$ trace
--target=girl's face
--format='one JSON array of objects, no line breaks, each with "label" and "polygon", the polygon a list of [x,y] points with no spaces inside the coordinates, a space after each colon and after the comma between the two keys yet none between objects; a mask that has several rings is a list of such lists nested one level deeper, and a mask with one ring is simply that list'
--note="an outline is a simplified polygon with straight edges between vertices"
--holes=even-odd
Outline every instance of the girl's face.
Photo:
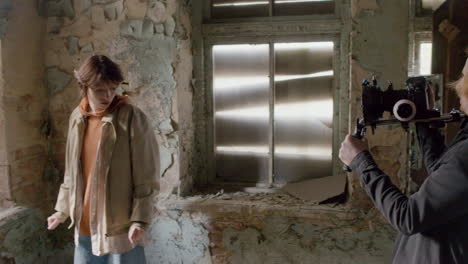
[{"label": "girl's face", "polygon": [[104,84],[100,84],[95,87],[88,87],[87,90],[87,95],[91,109],[93,112],[105,110],[110,104],[113,100],[116,94],[116,90],[118,86],[119,85],[112,84],[102,83]]}]

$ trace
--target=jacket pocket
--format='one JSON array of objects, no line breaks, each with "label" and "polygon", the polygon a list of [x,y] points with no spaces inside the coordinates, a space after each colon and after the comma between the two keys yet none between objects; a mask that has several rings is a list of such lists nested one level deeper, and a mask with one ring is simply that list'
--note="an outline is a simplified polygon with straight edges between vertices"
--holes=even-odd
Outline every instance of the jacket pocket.
[{"label": "jacket pocket", "polygon": [[125,233],[129,233],[128,232],[131,225],[131,223],[124,223],[126,224],[115,225],[117,226],[108,227],[108,229],[106,233],[106,236],[113,236]]}]

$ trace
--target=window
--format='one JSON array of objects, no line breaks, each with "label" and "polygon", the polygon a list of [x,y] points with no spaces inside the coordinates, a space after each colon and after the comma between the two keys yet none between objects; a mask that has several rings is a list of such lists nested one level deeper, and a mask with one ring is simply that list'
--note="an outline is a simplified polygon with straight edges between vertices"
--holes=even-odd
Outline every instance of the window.
[{"label": "window", "polygon": [[[409,59],[408,63],[409,67],[408,70],[409,76],[422,75],[427,75],[431,74],[432,60],[432,14],[433,10],[437,9],[443,1],[435,0],[410,0],[410,18],[409,41]],[[421,12],[421,7],[431,7],[424,12]]]},{"label": "window", "polygon": [[409,76],[426,75],[430,75],[432,72],[431,68],[432,66],[432,34],[428,32],[419,32],[415,33],[413,41],[410,45],[411,45],[410,50],[412,52],[412,56],[410,56],[409,66]]},{"label": "window", "polygon": [[446,1],[444,0],[418,0],[416,3],[416,14],[419,16],[431,16],[434,11],[438,8]]},{"label": "window", "polygon": [[291,182],[342,174],[342,165],[337,156],[339,139],[346,130],[341,129],[344,117],[339,115],[340,99],[345,90],[339,90],[340,82],[346,83],[346,70],[341,71],[349,61],[342,54],[346,54],[346,47],[341,46],[341,38],[350,32],[343,29],[336,1],[328,0],[304,0],[236,1],[220,0],[207,2],[202,13],[203,21],[200,38],[194,46],[203,45],[197,50],[204,55],[195,61],[203,68],[203,73],[195,71],[195,76],[203,76],[205,82],[207,109],[209,116],[207,132],[207,150],[211,155],[207,162],[210,168],[209,177],[203,182],[230,182],[258,186],[279,186]]},{"label": "window", "polygon": [[[266,183],[270,177],[268,164],[273,163],[274,182],[284,183],[314,177],[332,176],[333,78],[334,74],[333,65],[334,43],[330,42],[302,42],[255,44],[215,45],[212,50],[213,58],[213,90],[214,96],[216,175],[226,180],[237,180]],[[274,71],[270,74],[272,62]]]},{"label": "window", "polygon": [[419,58],[418,63],[418,74],[421,75],[430,75],[431,73],[432,52],[432,42],[426,41],[418,43],[418,47],[417,51],[418,53],[417,57]]}]

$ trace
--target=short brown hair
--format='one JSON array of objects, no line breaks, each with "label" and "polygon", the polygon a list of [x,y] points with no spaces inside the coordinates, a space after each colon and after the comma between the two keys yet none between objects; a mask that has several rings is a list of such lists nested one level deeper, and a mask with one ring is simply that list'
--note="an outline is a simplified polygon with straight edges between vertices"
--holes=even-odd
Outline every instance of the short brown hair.
[{"label": "short brown hair", "polygon": [[106,56],[102,55],[93,55],[85,60],[81,66],[77,71],[74,71],[75,78],[77,79],[80,89],[81,96],[86,96],[86,91],[88,87],[92,87],[96,86],[100,84],[106,84],[119,85],[124,79],[119,65],[114,62]]}]

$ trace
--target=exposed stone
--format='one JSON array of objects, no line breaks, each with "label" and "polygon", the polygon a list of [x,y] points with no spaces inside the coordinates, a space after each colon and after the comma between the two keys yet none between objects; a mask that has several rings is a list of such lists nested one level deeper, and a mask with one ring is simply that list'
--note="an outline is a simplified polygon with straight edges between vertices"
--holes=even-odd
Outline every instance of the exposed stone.
[{"label": "exposed stone", "polygon": [[85,11],[90,9],[92,5],[92,4],[91,0],[74,0],[74,4],[75,10],[77,14],[80,14]]},{"label": "exposed stone", "polygon": [[79,48],[78,44],[79,38],[75,36],[69,36],[68,39],[68,50],[70,54],[71,55],[75,55],[79,53]]},{"label": "exposed stone", "polygon": [[107,20],[110,21],[115,20],[117,17],[116,9],[115,9],[114,5],[110,4],[111,5],[106,5],[104,8],[104,13]]},{"label": "exposed stone", "polygon": [[128,20],[124,22],[123,22],[120,27],[121,35],[124,36],[128,37],[141,38],[142,34],[143,22],[142,20]]},{"label": "exposed stone", "polygon": [[117,2],[109,4],[104,7],[104,11],[106,19],[110,21],[115,20],[122,14],[123,10],[123,2],[122,0]]},{"label": "exposed stone", "polygon": [[160,34],[164,33],[164,25],[162,24],[155,24],[155,29],[156,33]]},{"label": "exposed stone", "polygon": [[137,39],[149,39],[156,35],[155,29],[154,25],[152,21],[148,19],[143,19],[145,20],[129,20],[122,23],[120,29],[121,35],[127,37],[131,37]]},{"label": "exposed stone", "polygon": [[143,21],[142,28],[142,35],[144,38],[148,38],[152,37],[155,33],[154,29],[154,25],[152,21],[148,19],[146,19]]},{"label": "exposed stone", "polygon": [[51,95],[54,95],[58,93],[63,91],[70,82],[72,79],[71,75],[67,73],[62,71],[58,68],[55,67],[47,69],[47,86],[49,90]]},{"label": "exposed stone", "polygon": [[174,19],[170,15],[164,24],[165,28],[165,32],[167,36],[173,36],[175,29],[176,24]]},{"label": "exposed stone", "polygon": [[148,5],[147,0],[126,0],[125,4],[126,8],[126,14],[129,20],[130,19],[142,19],[144,18],[147,11],[147,9]]},{"label": "exposed stone", "polygon": [[151,0],[153,1],[150,1],[147,13],[147,16],[156,23],[160,23],[163,22],[166,14],[166,8],[164,4],[158,1],[157,1]]},{"label": "exposed stone", "polygon": [[60,34],[62,28],[64,23],[63,18],[56,17],[52,17],[48,19],[47,20],[47,32],[51,34]]},{"label": "exposed stone", "polygon": [[89,44],[87,44],[81,48],[80,52],[83,53],[89,53],[93,52],[94,48],[93,50],[93,46],[90,42]]},{"label": "exposed stone", "polygon": [[52,17],[68,17],[72,18],[75,16],[75,12],[74,12],[72,0],[39,0],[38,3],[38,9],[39,13],[41,16]]},{"label": "exposed stone", "polygon": [[93,26],[98,27],[102,26],[105,23],[106,19],[104,13],[104,8],[100,6],[93,6],[91,9],[91,18]]},{"label": "exposed stone", "polygon": [[98,4],[105,4],[110,3],[116,1],[114,0],[93,0],[93,3]]},{"label": "exposed stone", "polygon": [[83,47],[87,45],[88,44],[93,42],[93,37],[89,36],[90,37],[84,37],[80,38],[78,43],[80,47]]},{"label": "exposed stone", "polygon": [[63,28],[63,31],[69,32],[73,32],[73,36],[74,35],[80,38],[90,36],[92,32],[92,22],[90,18],[83,15],[82,15],[70,25],[66,27]]}]

